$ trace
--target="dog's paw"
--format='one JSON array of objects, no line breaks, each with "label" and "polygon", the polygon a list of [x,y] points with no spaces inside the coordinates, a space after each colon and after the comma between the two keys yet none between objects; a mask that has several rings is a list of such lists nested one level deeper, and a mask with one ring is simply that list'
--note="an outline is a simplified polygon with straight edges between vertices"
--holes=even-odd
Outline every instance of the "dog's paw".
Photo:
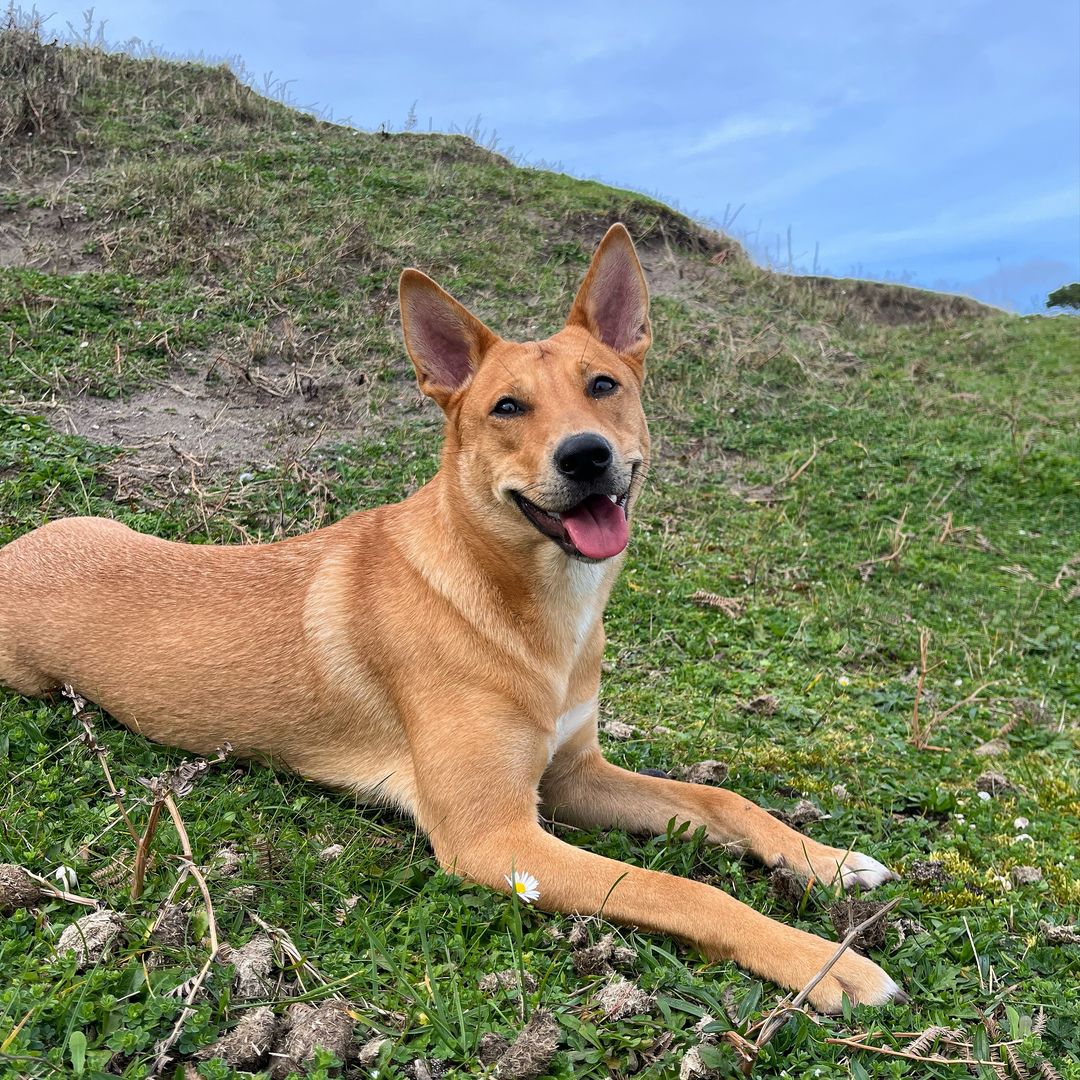
[{"label": "dog's paw", "polygon": [[836,1013],[842,1011],[842,1000],[845,994],[853,1004],[881,1006],[896,1002],[900,1003],[908,1000],[908,996],[886,972],[872,961],[856,953],[847,951],[808,995],[809,1003],[819,1012]]},{"label": "dog's paw", "polygon": [[809,844],[803,839],[800,850],[770,861],[770,865],[787,866],[806,879],[813,878],[825,884],[841,884],[846,889],[868,890],[891,880],[898,880],[898,876],[878,860],[856,851],[847,851],[818,844]]},{"label": "dog's paw", "polygon": [[852,851],[847,853],[839,852],[834,865],[840,867],[835,871],[832,881],[841,883],[845,889],[859,888],[866,891],[891,880],[898,880],[898,875],[876,859],[858,852]]}]

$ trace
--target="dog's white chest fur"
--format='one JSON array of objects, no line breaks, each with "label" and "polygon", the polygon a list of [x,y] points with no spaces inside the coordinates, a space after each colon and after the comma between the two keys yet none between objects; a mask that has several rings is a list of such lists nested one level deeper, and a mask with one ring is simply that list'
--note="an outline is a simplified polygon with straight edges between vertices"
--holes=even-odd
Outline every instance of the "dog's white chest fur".
[{"label": "dog's white chest fur", "polygon": [[552,741],[550,756],[553,757],[566,742],[572,738],[593,715],[598,705],[598,700],[594,697],[588,701],[574,706],[566,711],[557,718],[555,735]]}]

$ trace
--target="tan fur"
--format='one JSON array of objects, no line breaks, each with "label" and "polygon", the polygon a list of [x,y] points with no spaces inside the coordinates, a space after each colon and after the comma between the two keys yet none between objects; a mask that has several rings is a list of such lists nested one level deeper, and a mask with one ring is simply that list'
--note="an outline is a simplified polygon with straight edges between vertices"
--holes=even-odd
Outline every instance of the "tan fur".
[{"label": "tan fur", "polygon": [[[627,773],[603,760],[596,738],[596,704],[604,640],[601,615],[623,556],[596,563],[575,560],[528,522],[508,492],[526,489],[540,505],[558,488],[553,449],[566,434],[597,431],[611,442],[632,510],[648,459],[648,436],[640,401],[649,331],[645,285],[628,233],[615,225],[601,244],[564,329],[544,342],[504,342],[416,270],[402,275],[402,322],[421,385],[448,417],[441,468],[429,484],[401,503],[359,513],[308,535],[273,544],[229,547],[174,544],[99,518],[56,520],[0,549],[0,680],[24,694],[43,694],[66,682],[132,729],[161,742],[204,754],[227,740],[242,754],[266,756],[308,778],[403,808],[427,831],[442,866],[504,892],[512,867],[538,877],[542,909],[592,914],[672,935],[790,988],[801,987],[831,954],[833,944],[770,920],[712,887],[616,862],[565,844],[540,826],[538,811],[581,826],[662,833],[672,819],[706,828],[710,840],[805,874],[871,886],[890,875],[872,858],[819,845],[730,791]],[[857,1001],[880,1003],[897,996],[897,986],[874,963],[849,951],[809,996],[818,1008],[836,1010],[844,992]],[[530,412],[508,421],[490,416],[493,403],[506,393],[530,402]],[[611,397],[590,398],[583,386],[598,371],[622,384]]]}]

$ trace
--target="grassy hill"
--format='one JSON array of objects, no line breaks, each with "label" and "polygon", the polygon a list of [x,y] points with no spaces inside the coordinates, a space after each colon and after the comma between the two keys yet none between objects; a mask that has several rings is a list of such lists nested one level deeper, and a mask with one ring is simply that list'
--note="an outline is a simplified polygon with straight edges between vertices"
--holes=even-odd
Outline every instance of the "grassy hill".
[{"label": "grassy hill", "polygon": [[[188,542],[242,542],[287,536],[410,492],[437,468],[440,418],[416,390],[396,323],[396,278],[405,264],[427,270],[507,337],[546,334],[559,327],[595,242],[613,220],[626,221],[639,244],[654,296],[648,399],[656,455],[625,571],[610,603],[602,710],[609,756],[629,767],[677,771],[718,758],[737,790],[785,813],[806,797],[826,815],[803,828],[830,844],[856,844],[903,874],[880,898],[900,900],[873,955],[909,990],[911,1004],[824,1020],[799,1013],[760,1053],[752,1076],[960,1077],[966,1066],[910,1058],[969,1058],[979,1076],[1080,1076],[1080,935],[1063,930],[1080,908],[1080,359],[1076,319],[1014,318],[963,300],[904,288],[774,275],[753,265],[737,245],[644,196],[516,165],[461,136],[362,132],[321,122],[254,93],[225,69],[52,46],[13,22],[0,36],[0,544],[57,515],[95,513]],[[185,762],[90,711],[99,752],[86,748],[69,704],[0,695],[0,859],[46,876],[63,864],[78,872],[77,893],[106,902],[124,925],[110,952],[83,970],[57,940],[83,911],[51,897],[0,916],[0,1076],[145,1076],[190,996],[193,1009],[172,1049],[177,1069],[239,1020],[343,998],[370,1060],[346,1066],[354,1076],[478,1076],[482,1036],[513,1037],[541,1006],[555,1014],[559,1050],[540,1075],[673,1077],[695,1044],[706,1076],[733,1074],[732,1032],[751,1038],[779,991],[658,937],[616,932],[633,954],[622,969],[652,1000],[628,1018],[609,1017],[599,996],[611,976],[573,951],[612,929],[533,912],[443,874],[408,822],[271,770],[229,761],[211,766],[177,804],[212,904],[189,878],[174,895],[182,843],[167,822],[152,841],[142,896],[130,899],[135,847],[106,783],[106,764],[139,833],[153,797],[139,782]],[[608,855],[713,882],[777,917],[831,935],[835,898],[818,885],[805,894],[698,841],[559,832]],[[213,964],[196,990],[210,926],[236,950],[269,926],[286,931],[308,968],[282,952],[246,1001],[234,983],[234,962]],[[164,903],[180,905],[172,937],[152,930]],[[245,1074],[212,1060],[197,1067],[204,1078]],[[482,976],[507,969],[507,985],[481,989]],[[911,732],[915,702],[930,731]]]}]

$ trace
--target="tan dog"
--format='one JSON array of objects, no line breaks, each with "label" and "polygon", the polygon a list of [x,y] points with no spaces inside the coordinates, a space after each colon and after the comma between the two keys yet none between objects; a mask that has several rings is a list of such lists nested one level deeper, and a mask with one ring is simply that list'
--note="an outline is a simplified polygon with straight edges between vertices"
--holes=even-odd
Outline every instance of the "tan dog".
[{"label": "tan dog", "polygon": [[[206,753],[227,740],[241,753],[264,753],[304,776],[408,811],[429,836],[442,867],[505,892],[512,870],[538,878],[540,908],[587,914],[673,935],[789,988],[801,988],[833,953],[835,944],[771,920],[710,886],[616,862],[565,844],[541,826],[539,812],[577,826],[662,834],[671,820],[705,828],[710,841],[819,879],[871,887],[893,876],[873,858],[817,844],[730,791],[631,773],[607,763],[597,742],[597,697],[604,638],[601,617],[627,542],[628,523],[647,466],[649,442],[639,395],[651,336],[645,280],[627,230],[616,224],[602,240],[562,331],[542,342],[504,342],[422,273],[406,269],[399,288],[405,340],[423,389],[447,415],[441,467],[431,482],[400,504],[359,512],[309,535],[261,546],[195,546],[144,536],[108,519],[55,520],[0,549],[0,681],[27,695],[43,694],[67,683],[132,729],[164,743]],[[856,1002],[883,1003],[903,996],[892,979],[870,960],[848,951],[808,996],[814,1007],[837,1011],[844,993]]]}]

